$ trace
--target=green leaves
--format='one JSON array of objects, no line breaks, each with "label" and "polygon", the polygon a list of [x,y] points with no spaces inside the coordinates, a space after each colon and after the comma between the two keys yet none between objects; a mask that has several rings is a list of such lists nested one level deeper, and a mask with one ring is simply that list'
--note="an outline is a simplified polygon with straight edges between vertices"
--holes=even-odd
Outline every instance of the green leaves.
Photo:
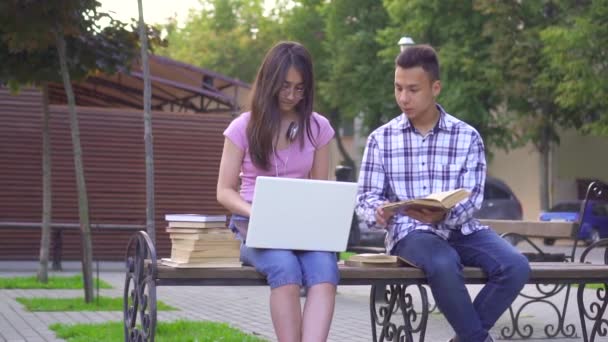
[{"label": "green leaves", "polygon": [[[508,149],[540,138],[558,142],[557,127],[581,127],[587,131],[600,132],[606,116],[608,85],[608,40],[608,0],[577,2],[562,0],[545,1],[491,0],[385,0],[381,2],[370,0],[317,0],[281,1],[270,13],[264,13],[259,1],[247,2],[240,0],[206,0],[201,13],[195,13],[182,29],[168,23],[170,46],[162,52],[174,58],[251,82],[266,51],[279,40],[295,40],[304,44],[313,54],[318,87],[316,109],[331,116],[334,123],[345,122],[362,114],[367,132],[400,113],[393,97],[394,58],[398,53],[397,40],[406,34],[419,43],[429,43],[435,47],[440,56],[443,91],[438,100],[451,113],[472,124],[481,133],[488,147]],[[255,40],[252,35],[252,28],[258,29]]]},{"label": "green leaves", "polygon": [[[61,82],[55,35],[59,34],[64,36],[66,41],[67,62],[71,78],[75,80],[81,79],[94,72],[103,72],[111,74],[121,69],[129,67],[139,51],[139,45],[136,27],[112,19],[108,14],[97,11],[98,1],[87,0],[36,1],[32,0],[9,0],[0,2],[0,74],[0,78],[13,85],[37,83],[44,81]],[[152,28],[147,28],[152,42],[160,43],[160,32]],[[109,25],[103,28],[97,24],[102,18],[108,21]]]}]

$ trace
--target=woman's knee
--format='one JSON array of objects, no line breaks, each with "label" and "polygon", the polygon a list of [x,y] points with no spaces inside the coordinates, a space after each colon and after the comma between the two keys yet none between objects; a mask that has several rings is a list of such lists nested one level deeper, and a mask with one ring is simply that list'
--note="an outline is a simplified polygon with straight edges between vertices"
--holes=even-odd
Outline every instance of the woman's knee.
[{"label": "woman's knee", "polygon": [[322,283],[328,283],[337,286],[339,279],[339,270],[337,264],[337,258],[335,253],[327,252],[304,252],[300,254],[300,261],[302,270],[303,282],[303,286],[310,287]]},{"label": "woman's knee", "polygon": [[249,248],[244,255],[246,260],[250,263],[260,272],[266,276],[267,281],[271,288],[275,288],[289,284],[302,285],[302,270],[294,252],[286,250],[256,249]]}]

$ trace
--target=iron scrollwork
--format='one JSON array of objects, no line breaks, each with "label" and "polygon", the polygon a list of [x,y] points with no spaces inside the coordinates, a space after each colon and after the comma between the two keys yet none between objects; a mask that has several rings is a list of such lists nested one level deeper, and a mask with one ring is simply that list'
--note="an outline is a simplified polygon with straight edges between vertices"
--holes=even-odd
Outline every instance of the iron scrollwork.
[{"label": "iron scrollwork", "polygon": [[[574,324],[565,322],[568,303],[571,288],[571,284],[535,284],[535,294],[527,294],[522,291],[519,295],[527,300],[517,309],[514,309],[513,305],[509,307],[508,311],[511,323],[511,326],[505,326],[500,329],[500,337],[503,339],[530,339],[534,333],[533,325],[521,323],[521,318],[525,315],[524,310],[528,307],[535,305],[544,305],[551,309],[555,314],[557,322],[547,323],[543,329],[546,338],[552,339],[560,335],[567,338],[578,337],[576,333],[576,328]],[[526,236],[516,233],[506,233],[501,235],[503,238],[507,238],[530,245],[535,251],[535,258],[539,261],[560,261],[564,262],[569,259],[564,256],[562,260],[555,260],[551,259],[555,255],[546,254],[531,240]],[[560,308],[549,299],[563,292],[565,292],[565,299]]]},{"label": "iron scrollwork", "polygon": [[[373,341],[414,342],[414,333],[419,335],[418,341],[424,341],[429,312],[429,307],[427,291],[425,287],[420,285],[388,284],[386,285],[372,285],[370,296],[370,305]],[[420,294],[421,302],[418,311],[416,309],[413,295],[407,292],[407,288],[416,288]],[[383,293],[378,293],[377,286],[382,286],[384,289]]]},{"label": "iron scrollwork", "polygon": [[[584,292],[587,284],[579,284],[577,294],[577,298],[579,309],[579,314],[584,341],[594,341],[598,336],[605,338],[608,336],[608,320],[605,316],[608,303],[608,280],[603,283],[599,284],[601,286],[595,290],[596,299],[587,305],[585,305],[585,301]],[[591,250],[604,248],[603,256],[604,264],[608,264],[608,239],[602,239],[586,248],[580,258],[580,262],[586,262],[586,258]],[[588,327],[587,321],[591,321]]]},{"label": "iron scrollwork", "polygon": [[[571,323],[566,325],[565,321],[568,302],[571,286],[570,284],[536,284],[535,288],[538,293],[537,295],[529,295],[521,292],[519,296],[529,299],[516,310],[513,309],[513,306],[509,307],[509,315],[513,326],[503,327],[500,331],[502,339],[513,339],[516,334],[518,338],[527,339],[532,337],[534,330],[531,324],[522,324],[520,320],[526,307],[537,304],[542,305],[546,305],[555,312],[557,320],[556,324],[549,323],[544,326],[544,332],[547,338],[554,338],[561,334],[564,337],[570,338],[577,337],[575,325]],[[548,299],[565,290],[565,299],[561,309]]]},{"label": "iron scrollwork", "polygon": [[133,236],[130,240],[127,248],[126,267],[127,271],[125,281],[123,297],[124,331],[125,341],[132,342],[154,342],[157,318],[156,295],[156,252],[153,244],[146,232],[140,231]]}]

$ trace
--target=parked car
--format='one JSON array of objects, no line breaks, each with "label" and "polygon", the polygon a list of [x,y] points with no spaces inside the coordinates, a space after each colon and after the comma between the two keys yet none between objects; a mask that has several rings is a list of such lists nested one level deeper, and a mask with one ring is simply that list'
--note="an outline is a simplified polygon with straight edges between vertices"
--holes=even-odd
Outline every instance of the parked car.
[{"label": "parked car", "polygon": [[[493,177],[486,177],[484,189],[484,198],[481,208],[474,216],[479,219],[491,219],[520,220],[524,217],[521,203],[507,184],[501,180]],[[349,242],[349,246],[355,245],[369,247],[384,247],[384,238],[385,232],[380,230],[372,230],[366,227],[366,225],[357,221],[355,216]],[[359,226],[359,232],[353,231]],[[517,240],[510,243],[515,244]]]},{"label": "parked car", "polygon": [[502,180],[492,177],[487,177],[486,180],[484,190],[484,199],[481,207],[474,216],[479,219],[520,220],[523,218],[523,212],[521,203],[507,184]]},{"label": "parked car", "polygon": [[[600,201],[589,201],[583,218],[581,221],[578,238],[590,244],[602,238],[608,237],[608,202]],[[578,201],[573,201],[561,202],[552,207],[546,212],[541,213],[540,218],[541,221],[579,222],[580,210],[582,205],[582,201]],[[546,245],[553,245],[555,241],[554,239],[544,239]]]}]

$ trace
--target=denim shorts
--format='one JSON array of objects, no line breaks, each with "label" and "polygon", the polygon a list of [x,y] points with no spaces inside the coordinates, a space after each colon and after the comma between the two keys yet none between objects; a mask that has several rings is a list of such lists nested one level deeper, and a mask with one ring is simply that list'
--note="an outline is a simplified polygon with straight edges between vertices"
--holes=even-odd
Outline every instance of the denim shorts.
[{"label": "denim shorts", "polygon": [[[275,288],[290,284],[295,284],[300,286],[309,287],[322,283],[329,283],[337,286],[339,279],[339,270],[338,270],[336,253],[331,252],[311,251],[297,251],[278,249],[273,249],[251,248],[246,246],[241,232],[246,219],[241,216],[233,215],[230,224],[230,228],[235,231],[242,241],[240,252],[241,257],[241,261],[245,264],[253,266],[259,272],[265,275],[271,288]],[[238,224],[240,229],[236,229]]]}]

